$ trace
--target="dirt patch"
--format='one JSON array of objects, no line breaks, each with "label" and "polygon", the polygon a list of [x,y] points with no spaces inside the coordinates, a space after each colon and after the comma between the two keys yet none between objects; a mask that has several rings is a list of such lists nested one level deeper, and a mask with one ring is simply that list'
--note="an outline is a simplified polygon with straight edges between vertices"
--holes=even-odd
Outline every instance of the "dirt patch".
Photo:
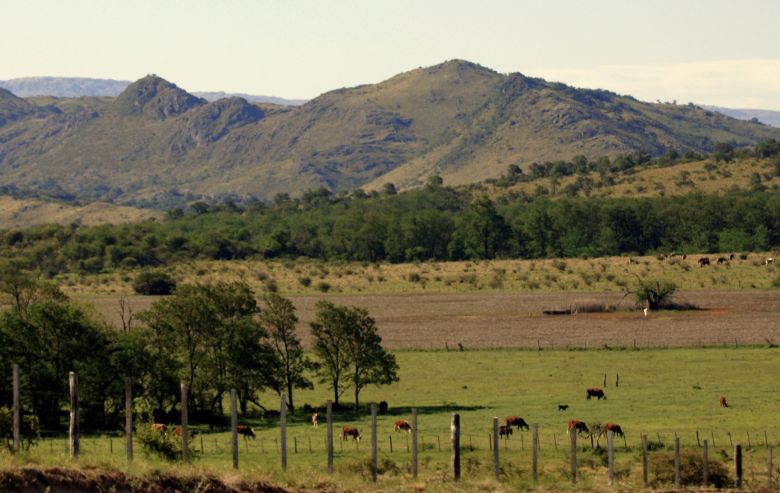
[{"label": "dirt patch", "polygon": [[0,492],[36,493],[44,491],[51,493],[111,492],[120,493],[184,493],[188,492],[211,493],[289,493],[289,490],[259,482],[230,485],[213,476],[183,477],[161,473],[143,478],[129,476],[121,472],[89,469],[69,469],[56,467],[46,469],[24,468],[0,471]]}]

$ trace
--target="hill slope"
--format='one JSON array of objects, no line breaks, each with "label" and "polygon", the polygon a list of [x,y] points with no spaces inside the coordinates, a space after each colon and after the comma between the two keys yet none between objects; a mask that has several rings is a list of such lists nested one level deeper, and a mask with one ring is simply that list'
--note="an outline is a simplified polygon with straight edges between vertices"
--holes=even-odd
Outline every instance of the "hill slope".
[{"label": "hill slope", "polygon": [[710,151],[718,140],[746,146],[769,138],[780,139],[780,129],[738,120],[692,106],[649,104],[601,90],[581,90],[516,74],[504,75],[468,62],[457,60],[402,73],[384,82],[329,92],[298,107],[252,104],[239,97],[207,102],[153,75],[132,83],[116,99],[86,98],[71,100],[44,98],[21,99],[7,96],[0,100],[0,113],[17,115],[0,124],[0,185],[90,200],[115,200],[127,203],[167,206],[204,196],[249,194],[268,199],[281,192],[294,193],[321,186],[336,190],[378,187],[390,181],[403,188],[420,185],[431,174],[440,174],[447,184],[464,184],[500,176],[510,163],[526,167],[535,161],[568,159],[580,154],[595,158],[642,150],[656,156],[669,148]]}]

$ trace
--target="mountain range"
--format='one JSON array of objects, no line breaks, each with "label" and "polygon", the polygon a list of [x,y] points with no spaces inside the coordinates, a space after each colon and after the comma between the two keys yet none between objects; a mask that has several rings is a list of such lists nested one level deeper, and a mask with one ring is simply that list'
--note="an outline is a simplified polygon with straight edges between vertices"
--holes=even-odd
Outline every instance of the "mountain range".
[{"label": "mountain range", "polygon": [[742,121],[694,105],[652,104],[603,90],[586,90],[516,74],[502,74],[467,61],[455,60],[406,72],[382,82],[328,92],[299,106],[252,103],[241,97],[227,97],[210,102],[152,74],[132,83],[117,96],[66,98],[43,96],[23,98],[0,88],[0,185],[17,194],[27,192],[83,201],[104,200],[127,204],[168,207],[201,198],[252,196],[267,200],[279,193],[298,194],[322,186],[332,190],[375,189],[390,181],[400,188],[419,186],[431,175],[440,175],[448,185],[465,184],[500,176],[512,163],[524,168],[538,161],[570,159],[579,154],[594,158],[641,151],[658,156],[669,149],[710,151],[719,140],[745,147],[770,138],[780,139],[780,130],[754,121]]}]

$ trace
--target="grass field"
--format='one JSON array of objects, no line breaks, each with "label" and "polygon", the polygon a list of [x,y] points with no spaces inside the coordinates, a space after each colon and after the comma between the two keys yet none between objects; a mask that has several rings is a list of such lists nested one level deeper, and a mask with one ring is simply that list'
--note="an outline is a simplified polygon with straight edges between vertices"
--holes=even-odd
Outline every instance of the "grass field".
[{"label": "grass field", "polygon": [[[382,389],[369,388],[360,396],[363,402],[389,401],[389,415],[379,417],[380,479],[376,487],[368,484],[368,410],[336,415],[336,430],[346,424],[359,426],[365,437],[359,447],[336,440],[336,474],[328,476],[325,466],[325,426],[313,430],[307,413],[297,412],[288,431],[290,470],[282,473],[278,451],[278,420],[253,420],[259,439],[241,445],[241,473],[230,474],[229,434],[207,432],[195,439],[196,447],[204,451],[192,466],[174,466],[179,471],[200,474],[208,471],[225,476],[263,478],[295,488],[318,489],[432,490],[437,491],[523,489],[531,486],[530,433],[523,432],[502,443],[502,487],[493,482],[488,439],[493,416],[519,415],[540,426],[541,485],[546,489],[567,489],[568,451],[564,423],[573,417],[591,423],[618,422],[626,433],[627,448],[617,439],[618,489],[638,489],[641,485],[640,434],[646,433],[652,442],[662,442],[668,452],[677,433],[684,448],[699,452],[696,435],[709,440],[711,460],[730,460],[733,455],[732,443],[740,442],[747,447],[745,456],[748,487],[760,487],[765,480],[766,462],[765,432],[769,445],[780,444],[780,427],[776,420],[780,402],[775,376],[780,374],[780,351],[773,347],[630,350],[546,350],[396,351],[401,370],[399,383]],[[125,469],[121,436],[83,439],[81,464]],[[392,421],[401,418],[408,419],[411,406],[419,408],[419,429],[422,445],[419,480],[413,482],[408,472],[409,456],[405,434],[392,432]],[[578,489],[606,489],[605,455],[592,451],[588,440],[579,452],[580,466]],[[452,411],[462,415],[463,483],[456,488],[448,479],[449,422]],[[65,439],[45,440],[31,450],[25,460],[40,464],[66,464]],[[318,406],[331,396],[323,385],[313,391],[297,392],[296,403]],[[169,467],[157,461],[139,458],[129,470],[143,474]],[[585,400],[585,388],[602,385],[607,374],[606,401]],[[728,396],[730,407],[721,409],[717,401],[720,394]],[[272,407],[278,397],[266,394],[261,401]],[[558,411],[557,404],[569,404],[567,412]],[[620,374],[620,386],[615,386],[616,374]],[[392,435],[393,453],[389,450]]]}]

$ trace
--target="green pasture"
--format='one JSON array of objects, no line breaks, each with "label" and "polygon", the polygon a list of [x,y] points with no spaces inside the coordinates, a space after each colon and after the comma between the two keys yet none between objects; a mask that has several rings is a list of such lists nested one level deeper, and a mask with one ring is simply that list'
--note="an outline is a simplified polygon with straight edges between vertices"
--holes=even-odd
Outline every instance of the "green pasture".
[{"label": "green pasture", "polygon": [[[616,457],[620,488],[641,488],[641,433],[671,451],[676,433],[684,449],[700,452],[696,435],[710,442],[710,460],[722,460],[732,468],[733,444],[744,444],[747,485],[762,486],[766,480],[766,439],[771,446],[780,443],[780,394],[776,380],[780,372],[780,349],[765,347],[729,348],[626,350],[553,350],[409,351],[397,352],[400,381],[392,386],[366,389],[361,395],[361,410],[335,414],[336,474],[328,476],[326,469],[324,416],[316,430],[310,424],[310,414],[298,411],[292,415],[288,432],[288,472],[280,470],[278,419],[250,420],[259,436],[253,441],[240,440],[240,472],[231,472],[230,434],[226,431],[210,432],[206,429],[194,439],[198,457],[191,466],[171,465],[145,457],[139,443],[135,445],[137,459],[128,470],[140,473],[170,468],[197,473],[207,471],[236,478],[261,478],[300,488],[336,487],[374,489],[369,483],[369,402],[389,401],[389,415],[378,416],[380,477],[376,490],[430,489],[434,490],[531,489],[531,433],[515,433],[508,442],[501,442],[502,486],[493,483],[489,437],[493,416],[522,415],[530,424],[539,423],[541,486],[546,489],[568,489],[569,442],[565,432],[566,420],[574,418],[590,423],[618,422],[626,433],[626,442],[616,437]],[[83,437],[81,464],[126,469],[123,436]],[[583,439],[579,451],[580,468],[577,489],[606,489],[606,454],[591,451],[590,440]],[[419,480],[411,479],[406,434],[392,432],[395,419],[410,419],[410,407],[417,407],[421,447]],[[449,420],[454,411],[462,416],[463,482],[457,487],[449,481]],[[20,461],[44,464],[67,464],[65,437],[39,441]],[[331,395],[323,384],[314,390],[295,393],[296,406],[322,406]],[[339,431],[346,423],[360,428],[364,435],[361,444],[340,441]],[[607,400],[585,400],[585,388],[604,387]],[[266,406],[275,407],[279,397],[269,394],[260,399]],[[719,407],[719,395],[727,396],[729,408]],[[569,404],[568,411],[558,411],[557,404]]]}]

